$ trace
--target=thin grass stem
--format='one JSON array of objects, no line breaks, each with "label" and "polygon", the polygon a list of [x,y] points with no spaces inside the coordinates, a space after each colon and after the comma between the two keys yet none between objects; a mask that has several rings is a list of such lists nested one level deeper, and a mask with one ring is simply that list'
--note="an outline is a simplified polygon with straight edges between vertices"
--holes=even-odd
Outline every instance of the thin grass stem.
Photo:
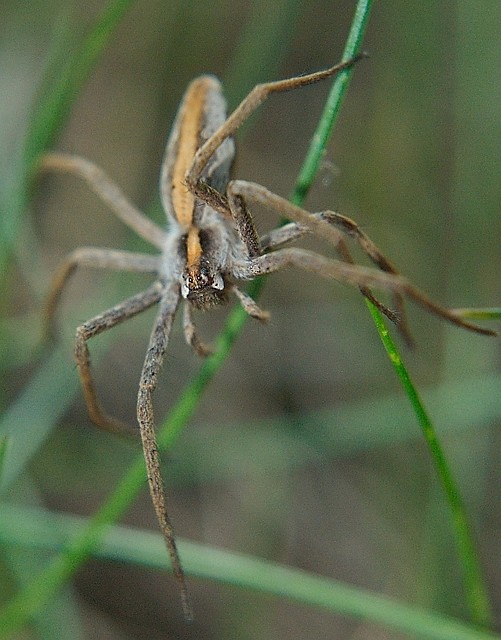
[{"label": "thin grass stem", "polygon": [[488,595],[466,509],[460,494],[459,488],[451,470],[433,424],[408,373],[401,357],[379,311],[370,301],[366,300],[367,304],[384,347],[406,393],[423,434],[435,466],[436,472],[450,510],[458,551],[459,559],[462,569],[467,602],[471,618],[474,623],[488,628],[492,622],[492,616]]}]

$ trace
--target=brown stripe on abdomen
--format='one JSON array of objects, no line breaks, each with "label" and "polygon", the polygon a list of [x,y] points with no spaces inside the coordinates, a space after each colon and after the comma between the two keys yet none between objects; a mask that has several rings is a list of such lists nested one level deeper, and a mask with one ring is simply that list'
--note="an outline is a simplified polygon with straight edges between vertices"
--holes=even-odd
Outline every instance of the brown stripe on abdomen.
[{"label": "brown stripe on abdomen", "polygon": [[179,124],[179,136],[177,146],[176,160],[172,168],[172,202],[175,216],[179,223],[187,229],[192,226],[195,202],[195,197],[188,189],[184,183],[186,174],[190,167],[194,156],[200,144],[200,136],[204,126],[206,117],[206,102],[209,91],[214,90],[217,81],[209,76],[202,76],[191,83],[187,90],[183,104],[181,118]]}]

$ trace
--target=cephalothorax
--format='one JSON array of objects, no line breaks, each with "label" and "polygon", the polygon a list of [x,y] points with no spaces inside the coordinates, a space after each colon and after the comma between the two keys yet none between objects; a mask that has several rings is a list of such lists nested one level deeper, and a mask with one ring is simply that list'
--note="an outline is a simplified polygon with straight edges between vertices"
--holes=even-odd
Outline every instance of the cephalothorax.
[{"label": "cephalothorax", "polygon": [[[303,76],[256,86],[227,119],[219,80],[211,76],[200,76],[189,85],[178,112],[168,141],[160,178],[161,199],[168,219],[167,229],[160,228],[133,206],[118,187],[94,164],[79,157],[58,153],[47,154],[41,161],[42,171],[57,170],[73,173],[83,178],[120,219],[160,251],[160,255],[149,255],[116,250],[82,247],[68,255],[57,273],[48,299],[47,320],[52,325],[55,309],[65,283],[77,266],[153,273],[156,279],[148,288],[89,320],[76,329],[75,356],[90,417],[100,428],[120,432],[132,429],[105,413],[99,404],[91,372],[87,341],[158,303],[159,311],[154,324],[140,378],[137,406],[137,416],[146,462],[150,490],[158,519],[170,554],[174,572],[180,582],[185,616],[192,617],[184,577],[167,511],[155,435],[152,399],[168,342],[173,320],[179,304],[183,302],[185,339],[199,355],[206,355],[210,351],[199,338],[191,316],[191,307],[208,309],[234,294],[247,313],[262,321],[269,317],[237,284],[288,266],[295,266],[325,277],[353,284],[406,333],[402,312],[402,300],[405,295],[437,315],[467,329],[485,334],[495,333],[464,321],[460,316],[436,303],[401,276],[360,228],[349,218],[331,211],[312,214],[290,203],[258,184],[229,179],[234,153],[233,133],[270,94],[294,89],[346,71],[354,59],[326,70]],[[259,203],[291,221],[259,238],[247,208],[247,203]],[[332,244],[340,255],[339,261],[304,249],[284,246],[309,233],[317,234]],[[362,248],[378,269],[354,265],[345,242],[345,238],[352,238]],[[392,311],[372,294],[371,287],[392,292],[397,311]]]}]

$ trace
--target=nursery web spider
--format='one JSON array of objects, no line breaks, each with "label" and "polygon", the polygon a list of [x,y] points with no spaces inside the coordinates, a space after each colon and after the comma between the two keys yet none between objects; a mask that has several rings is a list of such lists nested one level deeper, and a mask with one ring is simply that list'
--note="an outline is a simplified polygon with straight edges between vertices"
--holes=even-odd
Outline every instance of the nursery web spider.
[{"label": "nursery web spider", "polygon": [[[236,285],[291,265],[315,274],[355,285],[390,319],[406,332],[402,317],[402,298],[407,296],[431,312],[459,326],[484,334],[495,333],[470,323],[433,301],[398,273],[370,239],[351,219],[332,211],[311,214],[255,183],[229,179],[235,150],[232,134],[270,94],[291,90],[328,78],[349,67],[362,56],[351,60],[321,71],[284,80],[257,85],[227,118],[220,82],[208,74],[193,80],[185,93],[168,140],[159,178],[161,198],[168,222],[167,229],[159,227],[132,205],[120,189],[100,168],[80,157],[59,153],[48,153],[41,161],[41,170],[69,172],[82,178],[124,223],[159,250],[159,255],[149,255],[118,250],[84,247],[75,250],[65,259],[55,277],[48,299],[46,314],[49,330],[64,286],[77,266],[152,273],[156,279],[146,290],[125,300],[85,322],[76,329],[75,357],[90,417],[100,428],[121,433],[132,429],[106,413],[98,401],[92,375],[87,341],[158,303],[159,311],[153,327],[140,378],[137,405],[137,416],[152,500],[170,556],[174,573],[180,584],[185,617],[192,618],[184,575],[167,509],[155,434],[152,395],[156,387],[176,310],[182,301],[184,333],[187,343],[202,357],[211,351],[200,339],[192,319],[192,309],[208,309],[226,300],[229,293],[234,294],[249,315],[264,322],[269,315]],[[259,239],[247,203],[259,203],[291,221]],[[283,246],[310,233],[321,236],[338,251],[340,259],[328,258],[308,250]],[[379,269],[354,265],[344,239],[352,238]],[[370,287],[387,290],[393,295],[396,311],[392,311],[372,294]]]}]

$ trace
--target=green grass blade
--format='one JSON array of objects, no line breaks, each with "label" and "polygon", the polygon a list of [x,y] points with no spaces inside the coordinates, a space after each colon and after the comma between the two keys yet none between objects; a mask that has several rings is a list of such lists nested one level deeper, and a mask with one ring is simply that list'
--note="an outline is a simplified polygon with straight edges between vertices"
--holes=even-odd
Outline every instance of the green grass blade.
[{"label": "green grass blade", "polygon": [[[132,0],[112,0],[107,5],[93,27],[76,52],[64,65],[54,80],[46,79],[40,84],[47,88],[39,97],[35,107],[25,143],[22,173],[17,183],[4,198],[3,211],[0,217],[1,230],[0,237],[0,273],[5,273],[5,267],[11,247],[17,236],[22,215],[28,205],[30,183],[37,158],[48,148],[62,128],[78,93],[109,41],[120,21],[132,3]],[[54,74],[54,67],[50,66],[49,72]]]},{"label": "green grass blade", "polygon": [[[25,519],[45,513],[40,501],[37,489],[28,477],[24,476],[23,480],[10,492],[9,499],[14,500],[21,499],[25,504],[29,501],[30,506],[25,514],[19,519],[7,512],[1,511],[1,518],[5,518],[4,523],[11,530],[13,538],[4,538],[5,544],[2,544],[2,566],[4,570],[10,577],[9,583],[13,582],[17,585],[25,584],[31,580],[34,573],[42,570],[50,559],[56,555],[58,549],[48,545],[36,546],[17,544],[15,530],[11,528],[18,524],[23,528],[31,529],[34,534],[33,525]],[[64,585],[52,601],[42,610],[36,612],[31,622],[33,636],[40,640],[66,640],[71,629],[71,638],[75,640],[83,640],[84,635],[78,599],[73,592],[73,586],[69,583]],[[52,535],[54,539],[54,531],[52,525]]]},{"label": "green grass blade", "polygon": [[[291,200],[298,205],[302,204],[316,176],[328,141],[331,135],[345,94],[349,84],[353,69],[347,69],[337,76],[333,84],[313,139],[299,173]],[[348,37],[342,57],[342,61],[346,61],[352,58],[360,51],[371,10],[372,0],[366,0],[357,2],[353,24]]]},{"label": "green grass blade", "polygon": [[4,492],[20,475],[28,462],[49,434],[57,420],[68,409],[78,385],[76,377],[67,375],[71,366],[61,347],[53,351],[41,364],[39,368],[19,397],[0,418],[0,438],[7,438],[7,444],[2,466],[2,473],[0,479],[0,492]]},{"label": "green grass blade", "polygon": [[[65,59],[63,67],[55,78],[49,77],[42,80],[43,90],[34,109],[32,122],[27,135],[24,152],[24,172],[7,198],[9,204],[0,218],[4,233],[0,233],[0,264],[7,260],[11,244],[16,236],[21,216],[27,205],[30,178],[38,156],[46,150],[63,126],[76,96],[113,34],[120,21],[131,4],[131,0],[113,0],[105,8],[75,54]],[[0,486],[2,490],[17,477],[56,421],[56,417],[64,411],[65,401],[71,398],[70,387],[77,388],[67,377],[67,366],[62,354],[56,351],[42,363],[36,375],[15,404],[2,417],[0,424],[0,434],[11,436],[4,460],[4,467]],[[60,401],[59,408],[47,401],[56,390]],[[48,74],[55,74],[56,62],[48,67]],[[54,376],[51,384],[49,376]],[[4,272],[0,266],[0,273]]]},{"label": "green grass blade", "polygon": [[8,445],[9,440],[8,436],[0,433],[0,483],[2,482],[4,474],[5,468],[6,453]]},{"label": "green grass blade", "polygon": [[112,0],[105,8],[78,49],[56,78],[49,90],[40,97],[28,136],[25,151],[27,165],[31,168],[39,155],[45,151],[52,143],[64,124],[77,95],[109,42],[116,28],[134,0]]},{"label": "green grass blade", "polygon": [[487,591],[466,510],[461,497],[460,492],[437,436],[436,431],[411,380],[401,357],[379,312],[370,301],[366,301],[385,349],[408,397],[422,431],[435,466],[438,478],[451,512],[454,531],[458,547],[459,559],[462,567],[467,601],[472,620],[477,624],[484,626],[491,626],[492,616]]},{"label": "green grass blade", "polygon": [[454,312],[466,319],[483,320],[497,320],[501,319],[501,308],[497,307],[491,307],[487,308],[464,308],[454,309]]},{"label": "green grass blade", "polygon": [[[313,606],[336,614],[374,623],[389,629],[408,634],[413,638],[432,640],[499,640],[499,636],[476,629],[449,617],[425,611],[334,580],[241,554],[234,553],[179,539],[179,546],[187,573],[200,578],[207,578],[229,585],[234,585],[268,595],[292,600],[304,605]],[[44,550],[56,550],[82,534],[86,527],[86,519],[5,504],[0,506],[0,539],[1,543]],[[109,530],[99,543],[94,552],[97,557],[124,563],[132,563],[163,570],[168,569],[168,560],[161,534],[120,526]]]}]

